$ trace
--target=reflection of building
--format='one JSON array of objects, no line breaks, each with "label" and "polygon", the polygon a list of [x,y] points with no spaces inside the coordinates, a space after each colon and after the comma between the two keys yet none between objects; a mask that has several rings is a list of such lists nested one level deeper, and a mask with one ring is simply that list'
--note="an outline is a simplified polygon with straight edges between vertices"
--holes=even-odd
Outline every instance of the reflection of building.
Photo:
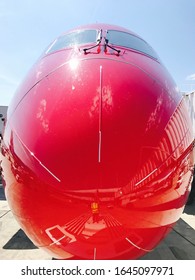
[{"label": "reflection of building", "polygon": [[[174,112],[166,126],[157,145],[153,147],[144,145],[143,143],[141,158],[147,159],[141,161],[140,165],[135,174],[125,186],[114,186],[111,188],[98,189],[98,198],[101,203],[109,203],[109,207],[111,207],[115,204],[124,206],[140,199],[150,197],[156,195],[156,193],[167,190],[171,188],[178,189],[182,184],[182,180],[184,181],[184,175],[189,169],[186,159],[190,156],[190,152],[192,149],[193,134],[188,127],[190,119],[187,115],[186,109],[188,111],[184,98]],[[66,195],[72,199],[93,202],[94,196],[97,190],[95,189],[91,189],[89,190],[74,190],[66,191]],[[188,187],[188,181],[185,186]],[[191,162],[190,159],[188,165]],[[146,158],[145,154],[148,155]]]},{"label": "reflection of building", "polygon": [[7,114],[7,110],[8,106],[0,106],[0,136],[2,136],[3,128],[4,124],[4,120],[5,120]]},{"label": "reflection of building", "polygon": [[142,163],[139,170],[126,186],[122,187],[120,191],[118,196],[126,203],[136,200],[137,197],[147,197],[162,189],[166,189],[172,186],[171,182],[176,181],[180,182],[180,179],[179,170],[176,170],[179,166],[184,158],[188,156],[190,149],[192,149],[191,143],[193,137],[191,132],[188,128],[189,118],[186,117],[187,115],[185,111],[187,110],[184,98],[177,108],[167,124],[158,146],[154,147],[143,147],[142,153],[150,151],[150,155],[147,161]]}]

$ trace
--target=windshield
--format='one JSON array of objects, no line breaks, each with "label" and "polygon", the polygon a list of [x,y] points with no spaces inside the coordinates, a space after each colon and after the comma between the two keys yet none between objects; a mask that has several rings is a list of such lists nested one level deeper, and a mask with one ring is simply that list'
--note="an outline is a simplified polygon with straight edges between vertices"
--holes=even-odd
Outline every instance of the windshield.
[{"label": "windshield", "polygon": [[109,30],[108,29],[107,34],[108,43],[111,44],[128,48],[141,52],[154,58],[157,59],[158,57],[154,50],[142,39],[136,36],[129,33],[124,32],[120,31],[113,30]]},{"label": "windshield", "polygon": [[90,43],[95,43],[97,39],[97,30],[78,30],[80,31],[75,31],[64,35],[56,39],[49,47],[46,52],[46,54],[60,50],[65,48],[72,47],[76,45],[78,45]]}]

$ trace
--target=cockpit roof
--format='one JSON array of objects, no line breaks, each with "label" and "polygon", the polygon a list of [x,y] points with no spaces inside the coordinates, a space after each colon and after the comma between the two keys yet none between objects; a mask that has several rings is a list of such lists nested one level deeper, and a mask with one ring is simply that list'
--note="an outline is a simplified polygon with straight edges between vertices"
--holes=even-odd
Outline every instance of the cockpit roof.
[{"label": "cockpit roof", "polygon": [[141,53],[151,57],[157,60],[158,58],[157,54],[149,44],[136,34],[124,28],[117,26],[113,25],[99,24],[91,24],[93,25],[88,25],[76,28],[69,31],[63,34],[55,40],[50,45],[46,51],[46,54],[48,54],[61,50],[78,46],[78,47],[88,45],[90,44],[96,46],[96,43],[106,44],[112,47],[123,48]]}]

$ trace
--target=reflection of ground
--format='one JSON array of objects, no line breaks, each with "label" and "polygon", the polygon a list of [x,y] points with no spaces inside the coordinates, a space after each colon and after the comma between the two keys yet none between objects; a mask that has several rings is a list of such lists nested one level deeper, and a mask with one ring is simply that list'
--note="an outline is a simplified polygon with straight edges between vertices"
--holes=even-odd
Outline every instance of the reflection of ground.
[{"label": "reflection of ground", "polygon": [[[20,228],[17,223],[13,217],[6,200],[4,196],[3,189],[0,185],[0,257],[1,260],[6,259],[41,259],[39,260],[51,259],[51,256],[49,255],[41,249],[36,248],[34,245]],[[140,259],[153,260],[151,259],[160,260],[189,259],[195,260],[195,201],[192,205],[186,206],[181,218],[176,225],[173,230],[154,250]],[[74,222],[67,225],[72,231],[77,230],[87,235],[93,234],[93,224],[90,217],[86,217],[87,226],[84,230],[83,226],[82,221],[80,227],[74,227]],[[110,218],[106,221],[104,220],[100,223],[101,227],[109,224],[115,222]]]},{"label": "reflection of ground", "polygon": [[108,229],[110,237],[111,238],[117,238],[123,235],[124,229],[120,223],[113,217],[109,214],[103,215],[103,214],[98,216],[97,221],[94,222],[94,220],[92,215],[89,211],[89,213],[83,214],[75,218],[67,223],[63,226],[61,226],[57,225],[47,229],[46,232],[47,234],[53,242],[54,243],[60,242],[64,239],[67,238],[68,243],[75,241],[79,239],[84,239],[86,240],[93,236],[97,233],[103,230]]},{"label": "reflection of ground", "polygon": [[[82,258],[96,259],[97,258],[102,259],[107,259],[111,258],[115,254],[124,254],[128,252],[129,248],[133,246],[138,249],[145,250],[138,246],[141,243],[142,239],[134,233],[130,233],[127,229],[124,228],[122,224],[109,213],[105,212],[99,213],[95,216],[89,211],[79,216],[76,217],[65,224],[61,225],[57,224],[45,230],[46,233],[51,240],[50,246],[57,243],[57,245],[73,255],[76,256],[82,251]],[[84,249],[87,247],[87,250]]]}]

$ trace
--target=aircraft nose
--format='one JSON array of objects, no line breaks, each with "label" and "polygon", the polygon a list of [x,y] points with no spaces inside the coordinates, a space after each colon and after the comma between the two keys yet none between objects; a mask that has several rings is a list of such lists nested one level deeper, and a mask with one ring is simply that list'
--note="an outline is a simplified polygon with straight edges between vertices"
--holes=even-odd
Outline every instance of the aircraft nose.
[{"label": "aircraft nose", "polygon": [[[66,186],[76,189],[82,189],[119,186],[126,184],[142,163],[145,159],[142,151],[144,146],[155,146],[158,142],[167,120],[171,109],[171,103],[166,97],[166,93],[160,85],[144,71],[134,65],[121,63],[111,60],[94,61],[86,60],[76,64],[67,64],[53,72],[30,90],[18,107],[12,120],[16,129],[17,135],[35,158],[38,164],[40,161],[45,172],[36,171],[43,177],[47,174],[45,180],[52,177]],[[29,127],[33,128],[30,132]]]}]

